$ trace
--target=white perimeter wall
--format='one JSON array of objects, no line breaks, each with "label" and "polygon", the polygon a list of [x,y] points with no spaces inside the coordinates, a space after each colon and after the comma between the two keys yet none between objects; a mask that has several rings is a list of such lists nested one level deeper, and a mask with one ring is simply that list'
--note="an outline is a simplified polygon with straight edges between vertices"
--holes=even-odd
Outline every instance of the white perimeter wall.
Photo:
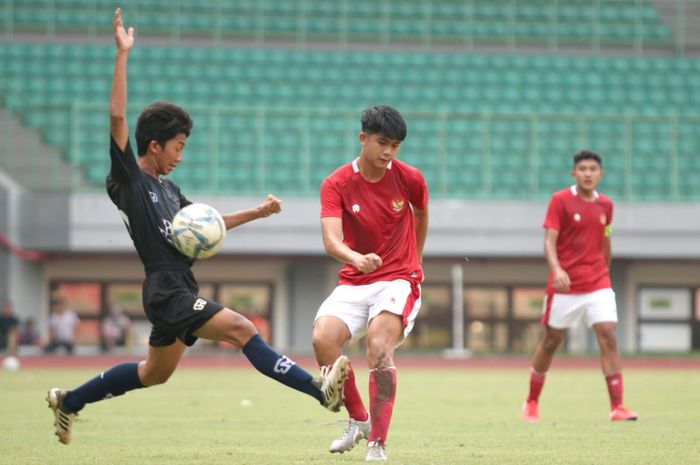
[{"label": "white perimeter wall", "polygon": [[[294,339],[293,350],[310,351],[310,342],[306,341],[315,309],[294,309],[290,296],[294,291],[326,296],[336,284],[337,264],[329,260],[310,257],[261,257],[257,258],[228,256],[220,256],[213,259],[196,263],[194,271],[199,281],[268,281],[274,284],[273,309],[273,344],[280,349],[290,348],[290,339]],[[638,289],[642,286],[681,286],[696,287],[700,282],[700,262],[662,262],[621,260],[613,264],[613,281],[617,296],[620,325],[618,333],[621,351],[637,351]],[[494,259],[476,259],[469,262],[443,259],[428,260],[425,265],[426,282],[451,282],[451,268],[454,263],[463,263],[464,283],[475,285],[514,285],[542,287],[543,291],[548,271],[543,259],[523,260]],[[48,295],[49,282],[54,279],[69,279],[140,280],[144,277],[142,268],[135,254],[105,256],[65,256],[45,263],[41,272],[40,287],[43,294]],[[291,288],[289,272],[298,261],[304,261],[309,266],[319,266],[325,278],[304,289],[295,290]],[[578,342],[577,350],[596,350],[595,340],[589,335]],[[292,326],[295,311],[308,322],[302,321]],[[48,315],[47,298],[41,302],[43,315]],[[295,338],[289,331],[294,327],[302,334]],[[318,297],[317,305],[321,303],[322,297]]]}]

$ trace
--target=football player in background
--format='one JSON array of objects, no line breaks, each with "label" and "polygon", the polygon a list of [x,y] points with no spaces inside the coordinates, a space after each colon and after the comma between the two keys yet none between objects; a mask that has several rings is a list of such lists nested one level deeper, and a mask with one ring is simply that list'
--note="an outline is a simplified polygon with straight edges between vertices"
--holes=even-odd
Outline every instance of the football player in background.
[{"label": "football player in background", "polygon": [[636,420],[638,415],[623,406],[623,382],[621,361],[617,348],[616,330],[618,322],[615,295],[611,287],[609,268],[612,258],[611,240],[613,205],[611,200],[595,190],[603,175],[601,156],[591,151],[583,150],[574,155],[572,175],[576,183],[569,188],[554,193],[550,201],[544,223],[545,233],[545,256],[550,269],[546,292],[543,317],[544,334],[536,350],[530,374],[530,390],[522,411],[523,421],[536,422],[540,419],[538,401],[549,368],[556,350],[564,339],[567,329],[576,326],[583,317],[588,326],[593,328],[600,348],[602,369],[607,385],[610,401],[610,420],[615,421]]}]

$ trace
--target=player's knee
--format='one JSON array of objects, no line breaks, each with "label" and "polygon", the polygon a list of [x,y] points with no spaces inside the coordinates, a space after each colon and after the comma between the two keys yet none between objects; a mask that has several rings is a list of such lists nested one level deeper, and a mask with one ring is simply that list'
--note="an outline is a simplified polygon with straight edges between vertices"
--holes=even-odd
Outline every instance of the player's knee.
[{"label": "player's knee", "polygon": [[344,345],[345,341],[341,339],[334,333],[321,330],[317,327],[315,327],[312,336],[312,345],[317,362],[321,365],[331,365],[342,352],[342,346]]},{"label": "player's knee", "polygon": [[247,341],[258,333],[253,323],[249,320],[241,315],[237,315],[230,324],[227,331],[227,337],[228,341],[238,347],[242,347]]},{"label": "player's knee", "polygon": [[320,354],[325,354],[330,350],[332,345],[328,339],[323,337],[323,335],[315,331],[313,332],[312,339],[312,346],[315,354],[319,355]]},{"label": "player's knee", "polygon": [[553,354],[557,349],[562,342],[563,338],[553,335],[548,335],[544,338],[542,346],[544,350],[548,353]]},{"label": "player's knee", "polygon": [[376,338],[368,338],[367,343],[367,356],[370,367],[374,369],[384,369],[393,366],[393,350],[387,344],[385,339],[374,337]]},{"label": "player's knee", "polygon": [[617,343],[615,333],[614,331],[606,331],[601,334],[599,339],[601,350],[612,352],[617,350]]}]

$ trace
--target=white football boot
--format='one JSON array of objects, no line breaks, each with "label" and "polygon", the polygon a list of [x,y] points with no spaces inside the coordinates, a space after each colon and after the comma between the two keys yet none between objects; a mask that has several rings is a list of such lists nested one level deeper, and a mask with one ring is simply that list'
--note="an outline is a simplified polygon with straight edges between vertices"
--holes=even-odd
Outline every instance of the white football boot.
[{"label": "white football boot", "polygon": [[351,418],[347,420],[345,429],[340,436],[331,443],[329,450],[332,453],[343,453],[352,449],[359,441],[368,437],[371,427],[370,417],[365,421],[358,421]]},{"label": "white football boot", "polygon": [[385,446],[377,441],[373,441],[368,443],[366,450],[366,456],[365,460],[369,462],[370,461],[387,461],[388,458],[385,452]]}]

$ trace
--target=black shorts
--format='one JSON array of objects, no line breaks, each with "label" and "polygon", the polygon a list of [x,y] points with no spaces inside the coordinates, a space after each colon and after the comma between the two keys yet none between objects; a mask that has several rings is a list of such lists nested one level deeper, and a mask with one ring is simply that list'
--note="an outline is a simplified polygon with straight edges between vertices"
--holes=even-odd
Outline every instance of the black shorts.
[{"label": "black shorts", "polygon": [[219,303],[197,296],[199,289],[191,270],[167,270],[157,271],[147,274],[143,286],[143,305],[147,316],[152,325],[149,341],[150,346],[164,346],[171,345],[178,338],[188,346],[193,345],[197,338],[191,334],[205,324],[210,318],[224,307]]}]

